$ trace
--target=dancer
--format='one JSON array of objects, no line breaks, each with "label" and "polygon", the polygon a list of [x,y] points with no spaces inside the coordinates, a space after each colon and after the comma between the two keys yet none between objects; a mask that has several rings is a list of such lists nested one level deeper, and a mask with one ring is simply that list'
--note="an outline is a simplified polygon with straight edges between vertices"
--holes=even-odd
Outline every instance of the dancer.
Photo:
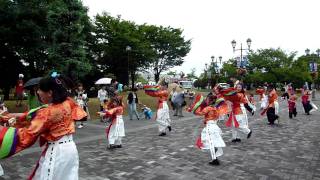
[{"label": "dancer", "polygon": [[279,119],[278,112],[279,114],[279,110],[278,97],[277,93],[273,85],[271,84],[269,84],[268,87],[268,104],[266,108],[262,111],[261,115],[267,114],[268,124],[270,125],[274,125],[275,120]]},{"label": "dancer", "polygon": [[159,136],[165,136],[167,132],[167,128],[170,132],[172,130],[171,125],[171,120],[169,114],[169,108],[167,104],[168,94],[168,92],[164,86],[159,86],[161,85],[154,86],[146,85],[145,87],[144,85],[145,93],[153,97],[157,97],[158,99],[158,108],[156,114],[156,120],[158,124],[159,132],[160,133]]},{"label": "dancer", "polygon": [[222,95],[223,95],[224,99],[232,103],[232,110],[226,123],[226,126],[232,128],[232,142],[241,142],[241,139],[239,133],[243,133],[243,134],[247,135],[247,139],[251,137],[252,132],[249,128],[248,124],[248,120],[245,106],[247,106],[248,102],[246,97],[245,96],[243,86],[242,84],[238,83],[235,88],[230,88],[222,90],[222,88],[218,86],[214,88],[216,92]]},{"label": "dancer", "polygon": [[211,157],[210,165],[219,165],[220,163],[218,159],[219,156],[223,155],[223,151],[222,148],[226,146],[221,136],[222,133],[220,129],[217,124],[219,117],[225,115],[227,111],[227,106],[221,104],[225,103],[223,99],[219,99],[210,92],[205,101],[201,95],[197,95],[194,102],[188,109],[189,112],[193,112],[196,115],[200,116],[204,116],[203,122],[205,126],[201,132],[201,136],[197,139],[196,144],[199,149],[209,150]]},{"label": "dancer", "polygon": [[115,96],[110,99],[110,103],[109,108],[111,108],[104,111],[106,112],[98,112],[99,115],[103,117],[110,117],[111,119],[111,124],[107,127],[106,132],[106,134],[109,146],[109,149],[122,148],[122,138],[125,137],[125,133],[123,117],[123,113],[124,109],[122,101],[122,97],[118,96]]},{"label": "dancer", "polygon": [[289,118],[292,119],[294,115],[295,118],[297,114],[296,107],[296,101],[297,99],[294,93],[290,92],[292,93],[289,95],[288,103],[289,113]]},{"label": "dancer", "polygon": [[[72,136],[75,132],[75,125],[74,120],[79,120],[86,116],[86,114],[69,96],[68,90],[72,88],[72,81],[65,77],[54,72],[51,77],[45,78],[40,81],[38,92],[41,102],[48,105],[44,106],[31,114],[26,112],[22,117],[20,113],[19,115],[8,114],[7,118],[11,126],[22,121],[28,121],[30,115],[29,125],[21,128],[7,127],[0,126],[0,139],[1,145],[0,154],[1,154],[0,158],[5,158],[17,153],[33,145],[39,138],[40,146],[46,145],[39,160],[29,179],[47,179],[51,180],[58,179],[78,179],[79,159],[77,149]],[[15,122],[11,120],[15,118]]]},{"label": "dancer", "polygon": [[305,113],[308,115],[310,115],[310,112],[314,111],[313,110],[313,108],[310,102],[310,98],[311,92],[309,91],[307,86],[305,84],[303,87],[302,94],[301,98]]},{"label": "dancer", "polygon": [[256,88],[256,93],[260,96],[259,98],[260,106],[260,110],[266,109],[266,108],[268,104],[268,96],[265,95],[265,89],[263,88],[258,88],[257,90]]}]

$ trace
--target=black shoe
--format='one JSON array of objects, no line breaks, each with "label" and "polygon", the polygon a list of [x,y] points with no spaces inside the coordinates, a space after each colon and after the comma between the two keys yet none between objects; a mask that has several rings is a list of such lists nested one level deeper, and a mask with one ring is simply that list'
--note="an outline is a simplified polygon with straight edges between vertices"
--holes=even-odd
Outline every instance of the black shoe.
[{"label": "black shoe", "polygon": [[165,133],[160,133],[159,136],[165,136],[167,134]]},{"label": "black shoe", "polygon": [[241,142],[241,139],[235,138],[237,139],[234,139],[230,142],[236,143],[237,142]]},{"label": "black shoe", "polygon": [[209,162],[210,165],[214,165],[215,166],[220,165],[220,163],[218,159],[214,159],[216,160],[211,160],[213,161]]},{"label": "black shoe", "polygon": [[122,148],[122,145],[115,145],[115,148]]},{"label": "black shoe", "polygon": [[251,129],[247,136],[247,140],[248,139],[251,137],[252,131]]},{"label": "black shoe", "polygon": [[177,116],[175,113],[173,116]]},{"label": "black shoe", "polygon": [[116,148],[116,145],[109,145],[108,149],[112,150]]},{"label": "black shoe", "polygon": [[168,130],[171,132],[172,129],[171,126],[168,126]]}]

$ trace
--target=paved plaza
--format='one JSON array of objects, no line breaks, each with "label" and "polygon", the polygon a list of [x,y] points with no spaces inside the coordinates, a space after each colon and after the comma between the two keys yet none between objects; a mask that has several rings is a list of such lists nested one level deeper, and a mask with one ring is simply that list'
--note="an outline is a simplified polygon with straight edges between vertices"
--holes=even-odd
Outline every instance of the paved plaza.
[{"label": "paved plaza", "polygon": [[[298,116],[293,119],[288,119],[287,101],[280,101],[280,124],[273,126],[267,125],[266,117],[261,117],[258,112],[253,116],[249,116],[250,127],[253,131],[252,137],[248,140],[244,137],[241,143],[231,143],[231,130],[225,127],[224,122],[219,122],[227,146],[224,150],[224,155],[220,158],[221,166],[212,166],[208,164],[210,157],[209,152],[203,152],[194,147],[194,142],[201,129],[201,119],[185,112],[185,117],[180,118],[171,116],[173,121],[172,127],[173,131],[164,137],[159,137],[155,121],[145,119],[138,121],[125,119],[126,135],[123,141],[123,148],[114,150],[106,150],[105,124],[98,121],[89,121],[83,129],[78,129],[74,138],[77,144],[80,160],[79,177],[84,180],[99,180],[106,179],[115,180],[119,179],[172,180],[204,179],[208,180],[215,179],[226,179],[230,180],[239,179],[268,179],[272,180],[279,179],[308,179],[320,180],[320,112],[315,112],[308,116],[303,113],[300,100],[297,104]],[[41,150],[37,144],[23,152],[9,159],[1,160],[5,173],[0,179],[26,179],[40,156]],[[315,101],[318,106],[320,101]]]}]

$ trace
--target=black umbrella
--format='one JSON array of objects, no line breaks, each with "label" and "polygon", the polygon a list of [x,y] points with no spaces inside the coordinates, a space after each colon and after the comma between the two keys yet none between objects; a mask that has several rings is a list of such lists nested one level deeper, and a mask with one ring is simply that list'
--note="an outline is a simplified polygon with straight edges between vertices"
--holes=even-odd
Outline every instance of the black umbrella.
[{"label": "black umbrella", "polygon": [[29,80],[24,84],[24,88],[29,88],[35,85],[39,84],[39,83],[42,78],[43,77],[36,77],[38,78],[33,78]]}]

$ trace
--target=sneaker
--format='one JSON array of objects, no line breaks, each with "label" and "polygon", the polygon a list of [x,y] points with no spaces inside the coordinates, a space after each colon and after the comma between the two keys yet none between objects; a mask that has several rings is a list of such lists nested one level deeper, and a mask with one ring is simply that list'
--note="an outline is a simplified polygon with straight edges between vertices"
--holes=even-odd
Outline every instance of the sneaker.
[{"label": "sneaker", "polygon": [[252,131],[251,129],[247,136],[247,140],[248,139],[251,137]]},{"label": "sneaker", "polygon": [[115,145],[115,148],[122,148],[122,145]]},{"label": "sneaker", "polygon": [[81,123],[78,127],[80,129],[84,127]]},{"label": "sneaker", "polygon": [[216,160],[211,160],[213,161],[209,162],[210,165],[214,165],[215,166],[220,165],[220,163],[218,159],[214,159]]},{"label": "sneaker", "polygon": [[171,126],[168,126],[168,130],[171,131],[172,130]]},{"label": "sneaker", "polygon": [[116,145],[110,144],[109,147],[106,148],[112,150],[116,148]]},{"label": "sneaker", "polygon": [[165,133],[160,133],[159,136],[165,136],[167,134]]},{"label": "sneaker", "polygon": [[237,138],[236,141],[237,142],[241,142],[241,139]]}]

